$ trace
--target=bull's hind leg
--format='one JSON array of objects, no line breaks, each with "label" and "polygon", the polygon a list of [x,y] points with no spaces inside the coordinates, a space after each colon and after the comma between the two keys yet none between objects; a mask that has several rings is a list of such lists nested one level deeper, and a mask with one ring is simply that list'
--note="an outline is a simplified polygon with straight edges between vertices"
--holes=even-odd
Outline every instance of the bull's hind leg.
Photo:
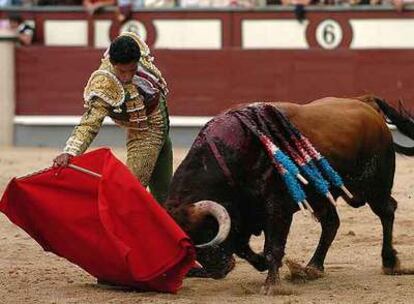
[{"label": "bull's hind leg", "polygon": [[268,270],[268,274],[264,285],[261,290],[261,293],[267,295],[271,295],[284,293],[280,287],[280,282],[279,269],[282,264],[282,260],[285,253],[285,247],[292,220],[292,214],[280,209],[281,202],[268,201],[266,208],[266,218],[265,235],[264,254],[267,262]]},{"label": "bull's hind leg", "polygon": [[380,218],[383,230],[382,260],[384,274],[396,274],[400,272],[399,266],[399,262],[396,251],[392,245],[392,237],[393,231],[394,217],[395,211],[397,207],[397,202],[393,197],[389,196],[388,198],[384,199],[377,199],[374,201],[370,201],[368,202],[371,208],[376,215]]}]

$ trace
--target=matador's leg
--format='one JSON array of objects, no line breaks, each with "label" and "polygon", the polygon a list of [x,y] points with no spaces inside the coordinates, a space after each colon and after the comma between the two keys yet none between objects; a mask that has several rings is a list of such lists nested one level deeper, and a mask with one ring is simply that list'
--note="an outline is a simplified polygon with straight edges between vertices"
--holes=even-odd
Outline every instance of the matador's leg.
[{"label": "matador's leg", "polygon": [[150,128],[146,130],[141,130],[127,129],[127,165],[132,172],[140,181],[144,187],[148,186],[157,160],[161,149],[164,143],[164,132],[157,128]]},{"label": "matador's leg", "polygon": [[168,195],[169,187],[172,176],[173,168],[173,156],[172,145],[170,137],[167,134],[165,141],[158,158],[150,181],[149,185],[151,192],[157,201],[161,203],[165,202]]}]

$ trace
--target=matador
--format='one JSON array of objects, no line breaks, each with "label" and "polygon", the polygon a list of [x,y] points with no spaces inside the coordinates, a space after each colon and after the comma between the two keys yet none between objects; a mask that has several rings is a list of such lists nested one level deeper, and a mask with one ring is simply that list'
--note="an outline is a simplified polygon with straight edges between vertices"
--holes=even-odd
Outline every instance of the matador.
[{"label": "matador", "polygon": [[126,129],[127,165],[144,186],[149,186],[150,191],[159,202],[163,202],[166,198],[172,173],[172,147],[169,135],[169,120],[166,99],[168,93],[167,84],[158,68],[154,65],[149,48],[139,36],[133,33],[125,32],[115,39],[101,61],[99,68],[91,74],[90,78],[84,90],[84,105],[86,109],[79,124],[75,127],[64,148],[63,153],[57,156],[54,161],[54,166],[67,166],[70,161],[71,157],[81,154],[87,149],[99,131],[106,116],[110,117],[117,125]]}]

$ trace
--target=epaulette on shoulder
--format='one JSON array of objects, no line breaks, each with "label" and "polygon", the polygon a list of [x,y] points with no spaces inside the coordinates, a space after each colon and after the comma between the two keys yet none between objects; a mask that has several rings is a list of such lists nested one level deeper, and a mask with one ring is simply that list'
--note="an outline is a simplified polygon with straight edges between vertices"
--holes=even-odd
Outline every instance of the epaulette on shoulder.
[{"label": "epaulette on shoulder", "polygon": [[98,70],[93,72],[84,90],[84,99],[86,104],[89,104],[94,97],[99,97],[111,106],[116,107],[120,106],[124,101],[125,93],[122,85],[115,75],[105,70]]}]

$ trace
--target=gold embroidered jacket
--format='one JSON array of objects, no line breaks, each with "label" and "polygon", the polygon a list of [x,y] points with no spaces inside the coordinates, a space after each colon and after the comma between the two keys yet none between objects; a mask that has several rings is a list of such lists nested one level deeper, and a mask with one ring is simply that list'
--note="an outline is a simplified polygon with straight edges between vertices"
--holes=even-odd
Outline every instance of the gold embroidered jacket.
[{"label": "gold embroidered jacket", "polygon": [[[158,124],[162,123],[168,125],[168,121],[164,101],[148,116],[147,115],[143,98],[139,93],[136,83],[133,78],[132,83],[124,85],[117,79],[114,73],[114,69],[108,58],[103,58],[98,70],[92,73],[84,91],[84,105],[87,110],[83,115],[79,124],[75,127],[64,148],[64,152],[74,155],[82,154],[89,146],[97,134],[102,125],[105,117],[108,116],[117,124],[122,127],[134,129],[140,131],[148,130],[148,128],[163,128]],[[149,50],[144,42],[144,46],[139,45],[143,52],[140,62],[148,70],[156,76],[164,86],[163,90],[167,94],[166,83],[158,69],[148,60],[149,56]],[[124,33],[130,35],[137,37],[136,34]],[[164,126],[163,129],[168,128],[168,126]]]}]

